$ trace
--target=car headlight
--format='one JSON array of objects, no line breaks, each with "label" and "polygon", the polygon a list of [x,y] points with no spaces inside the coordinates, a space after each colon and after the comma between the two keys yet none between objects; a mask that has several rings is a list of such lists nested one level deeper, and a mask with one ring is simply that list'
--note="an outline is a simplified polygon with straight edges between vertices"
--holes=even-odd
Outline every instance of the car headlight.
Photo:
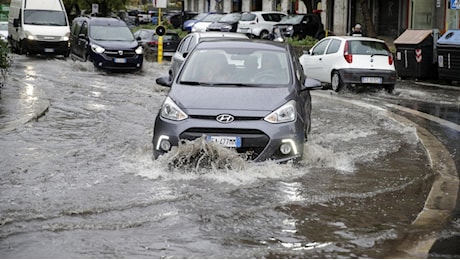
[{"label": "car headlight", "polygon": [[167,97],[164,102],[162,106],[161,111],[160,113],[161,117],[172,120],[177,121],[185,120],[189,116],[181,110],[170,97]]},{"label": "car headlight", "polygon": [[143,48],[144,47],[140,46],[135,50],[135,53],[139,55],[143,54]]},{"label": "car headlight", "polygon": [[296,102],[292,100],[287,103],[268,115],[264,118],[265,121],[276,124],[277,123],[283,123],[295,121],[296,117]]},{"label": "car headlight", "polygon": [[289,31],[294,31],[294,27],[291,25],[289,26],[288,26],[286,30]]},{"label": "car headlight", "polygon": [[232,26],[230,25],[226,25],[222,27],[224,30],[231,30],[232,28]]},{"label": "car headlight", "polygon": [[105,50],[105,49],[97,45],[93,45],[95,44],[91,45],[91,48],[93,52],[100,54],[104,52]]},{"label": "car headlight", "polygon": [[36,37],[31,33],[27,31],[24,32],[24,33],[27,39],[30,40],[36,40]]}]

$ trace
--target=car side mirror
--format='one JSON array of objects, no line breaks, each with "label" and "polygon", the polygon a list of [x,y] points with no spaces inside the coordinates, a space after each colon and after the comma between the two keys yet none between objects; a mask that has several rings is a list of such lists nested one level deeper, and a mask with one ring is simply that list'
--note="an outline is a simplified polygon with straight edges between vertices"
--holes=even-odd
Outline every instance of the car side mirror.
[{"label": "car side mirror", "polygon": [[188,52],[184,52],[182,56],[184,57],[182,58],[186,58],[188,54]]},{"label": "car side mirror", "polygon": [[142,40],[140,36],[137,36],[136,39],[137,41],[141,41]]},{"label": "car side mirror", "polygon": [[79,34],[78,37],[80,39],[86,39],[86,35],[84,34]]},{"label": "car side mirror", "polygon": [[304,49],[303,54],[307,55],[311,55],[311,54],[310,50],[305,50]]},{"label": "car side mirror", "polygon": [[20,27],[20,24],[19,19],[14,19],[13,22],[13,26],[16,27]]},{"label": "car side mirror", "polygon": [[320,88],[322,86],[321,82],[315,79],[311,78],[306,78],[304,85],[304,89]]},{"label": "car side mirror", "polygon": [[171,87],[172,80],[171,82],[170,77],[169,75],[167,76],[163,76],[156,79],[156,83],[161,86],[167,87]]}]

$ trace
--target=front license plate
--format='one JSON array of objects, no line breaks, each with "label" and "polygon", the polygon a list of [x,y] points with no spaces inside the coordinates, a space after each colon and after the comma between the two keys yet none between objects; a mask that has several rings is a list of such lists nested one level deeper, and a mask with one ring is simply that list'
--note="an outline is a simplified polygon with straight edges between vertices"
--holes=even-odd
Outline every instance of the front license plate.
[{"label": "front license plate", "polygon": [[114,61],[116,63],[125,63],[128,61],[124,58],[115,58]]},{"label": "front license plate", "polygon": [[44,51],[46,53],[54,53],[54,49],[52,48],[45,48]]},{"label": "front license plate", "polygon": [[361,80],[362,83],[377,84],[382,84],[382,78],[380,77],[362,77]]},{"label": "front license plate", "polygon": [[242,140],[241,142],[241,137],[220,136],[219,136],[208,136],[205,138],[209,141],[215,142],[216,143],[225,147],[236,148],[240,148],[241,146]]}]

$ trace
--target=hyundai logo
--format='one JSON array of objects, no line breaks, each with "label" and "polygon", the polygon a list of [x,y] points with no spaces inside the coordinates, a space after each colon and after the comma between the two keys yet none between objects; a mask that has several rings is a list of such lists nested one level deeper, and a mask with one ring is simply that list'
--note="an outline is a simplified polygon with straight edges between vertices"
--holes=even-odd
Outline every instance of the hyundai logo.
[{"label": "hyundai logo", "polygon": [[216,117],[216,120],[221,123],[230,123],[234,121],[234,117],[232,115],[226,114],[221,114]]}]

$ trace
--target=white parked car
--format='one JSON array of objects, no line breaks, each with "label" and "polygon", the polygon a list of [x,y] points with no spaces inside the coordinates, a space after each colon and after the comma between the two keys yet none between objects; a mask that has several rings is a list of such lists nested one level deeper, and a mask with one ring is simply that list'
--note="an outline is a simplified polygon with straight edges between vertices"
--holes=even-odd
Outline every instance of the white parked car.
[{"label": "white parked car", "polygon": [[300,58],[305,74],[309,77],[314,78],[324,83],[330,84],[333,90],[337,92],[354,84],[383,87],[390,93],[393,91],[397,78],[393,56],[385,42],[382,40],[367,37],[341,36],[331,36],[323,39],[314,45],[309,51],[304,53]]},{"label": "white parked car", "polygon": [[207,16],[200,21],[196,22],[192,27],[191,32],[204,32],[206,31],[208,26],[214,22],[216,22],[221,19],[224,15],[225,14],[218,13],[214,13],[216,14],[211,14]]},{"label": "white parked car", "polygon": [[0,24],[0,39],[6,42],[7,42],[8,34],[8,22],[6,21],[1,21]]},{"label": "white parked car", "polygon": [[287,14],[280,12],[258,11],[252,11],[254,12],[243,13],[241,18],[238,24],[237,32],[246,34],[252,36],[263,38],[269,35],[273,30],[273,26],[281,21],[281,19]]}]

